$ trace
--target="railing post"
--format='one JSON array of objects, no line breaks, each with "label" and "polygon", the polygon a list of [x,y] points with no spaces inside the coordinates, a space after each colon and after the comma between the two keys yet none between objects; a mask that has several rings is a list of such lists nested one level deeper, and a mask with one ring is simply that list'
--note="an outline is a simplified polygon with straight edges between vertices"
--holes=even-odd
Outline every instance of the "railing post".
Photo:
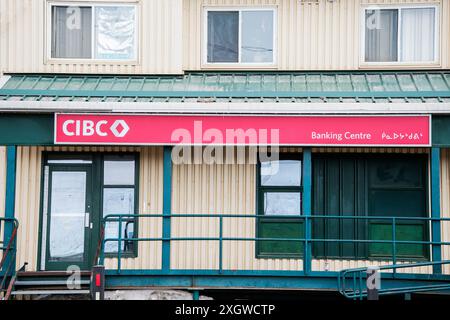
[{"label": "railing post", "polygon": [[[396,242],[396,217],[392,217],[392,244],[393,262],[394,266],[397,262],[397,258],[396,253],[397,249]],[[396,273],[396,269],[394,269],[393,271],[394,277]]]},{"label": "railing post", "polygon": [[119,222],[118,230],[119,228],[118,243],[118,273],[122,272],[121,271],[121,267],[122,251],[121,244],[122,246],[122,216],[118,216]]},{"label": "railing post", "polygon": [[[5,207],[5,218],[14,218],[15,214],[15,195],[16,173],[16,146],[8,146],[6,152],[6,184]],[[4,237],[3,241],[4,245],[7,245],[11,238],[13,232],[14,226],[14,221],[5,221],[4,226]],[[11,255],[8,255],[5,259],[3,267],[4,271],[7,269],[11,262]],[[16,266],[15,261],[13,261],[10,270],[14,273]],[[14,249],[11,250],[16,250],[16,242],[13,243]]]},{"label": "railing post", "polygon": [[[431,216],[433,219],[431,223],[432,229],[431,231],[432,235],[432,242],[441,242],[441,224],[439,219],[441,218],[440,193],[440,148],[434,147],[431,150]],[[441,244],[432,244],[432,261],[442,261]],[[442,265],[433,265],[433,274],[442,274]]]},{"label": "railing post", "polygon": [[220,216],[219,221],[219,273],[222,273],[223,267],[223,216]]},{"label": "railing post", "polygon": [[168,240],[171,236],[171,205],[172,183],[172,147],[168,146],[164,146],[163,165],[163,207],[162,236],[164,240],[162,242],[162,270],[166,272],[170,271],[170,240]]},{"label": "railing post", "polygon": [[303,182],[303,196],[302,200],[303,208],[303,215],[305,218],[305,234],[304,236],[306,240],[304,245],[305,245],[304,251],[303,264],[304,273],[307,274],[311,272],[312,248],[311,238],[312,236],[312,225],[310,217],[312,213],[312,194],[311,190],[312,186],[312,163],[311,148],[303,148],[303,170],[302,174]]}]

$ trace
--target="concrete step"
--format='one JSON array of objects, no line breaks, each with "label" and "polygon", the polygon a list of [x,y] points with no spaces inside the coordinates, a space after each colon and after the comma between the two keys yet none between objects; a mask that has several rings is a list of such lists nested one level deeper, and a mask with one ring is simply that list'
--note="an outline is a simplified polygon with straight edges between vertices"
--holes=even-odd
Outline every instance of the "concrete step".
[{"label": "concrete step", "polygon": [[[18,280],[14,283],[16,287],[17,286],[49,286],[62,285],[66,285],[68,281],[64,280]],[[71,286],[72,285],[89,285],[91,281],[87,280],[82,280],[78,281],[74,281],[74,282],[70,281]]]},{"label": "concrete step", "polygon": [[73,295],[88,294],[91,292],[88,290],[15,290],[17,291],[12,291],[11,295]]},{"label": "concrete step", "polygon": [[[18,277],[67,277],[71,275],[72,274],[69,274],[65,271],[19,271],[17,274]],[[87,277],[91,275],[91,271],[81,271],[80,274],[81,277]]]}]

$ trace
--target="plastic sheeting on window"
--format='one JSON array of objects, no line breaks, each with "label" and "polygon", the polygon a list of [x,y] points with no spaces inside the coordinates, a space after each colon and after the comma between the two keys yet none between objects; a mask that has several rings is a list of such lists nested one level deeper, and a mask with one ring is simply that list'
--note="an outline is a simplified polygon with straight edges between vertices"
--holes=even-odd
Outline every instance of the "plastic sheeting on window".
[{"label": "plastic sheeting on window", "polygon": [[266,192],[264,195],[264,215],[301,215],[301,196],[300,192]]},{"label": "plastic sheeting on window", "polygon": [[[129,215],[134,213],[134,188],[105,188],[103,196],[103,216],[114,214],[120,214]],[[119,236],[119,222],[107,222],[105,228],[105,239],[117,239]],[[125,217],[122,223],[122,239],[133,237],[134,223],[133,224],[134,218],[130,219]],[[105,252],[110,253],[118,251],[118,241],[110,241],[105,243]],[[125,241],[121,241],[121,245],[122,251],[125,251]]]},{"label": "plastic sheeting on window", "polygon": [[135,39],[136,26],[135,15],[135,7],[131,6],[122,6],[118,7],[108,6],[103,7],[95,7],[95,37],[96,41],[95,50],[95,59],[110,59],[131,60],[136,58]]},{"label": "plastic sheeting on window", "polygon": [[51,202],[51,212],[49,257],[51,261],[81,261],[84,253],[84,236],[85,226],[84,226],[86,207],[86,172],[52,172]]},{"label": "plastic sheeting on window", "polygon": [[279,161],[271,161],[261,162],[261,186],[301,186],[301,161],[295,160],[281,160]]}]

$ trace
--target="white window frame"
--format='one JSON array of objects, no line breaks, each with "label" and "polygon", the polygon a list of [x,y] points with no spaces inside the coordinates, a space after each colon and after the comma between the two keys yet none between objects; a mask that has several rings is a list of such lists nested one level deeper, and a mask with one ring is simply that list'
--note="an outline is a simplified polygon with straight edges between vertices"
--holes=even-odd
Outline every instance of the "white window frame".
[{"label": "white window frame", "polygon": [[[140,9],[139,2],[135,1],[131,2],[124,1],[119,3],[109,2],[81,2],[53,1],[47,1],[46,20],[46,61],[50,63],[66,63],[74,61],[74,62],[87,63],[105,63],[112,64],[116,63],[121,64],[125,63],[134,64],[138,64],[140,57],[140,45],[139,47],[140,32],[139,28],[140,24],[139,15],[140,17]],[[130,59],[101,59],[95,58],[95,39],[96,41],[95,32],[95,7],[135,7],[135,23],[134,46],[134,57]],[[91,17],[92,21],[91,52],[91,58],[56,58],[51,56],[52,42],[52,7],[56,6],[91,7],[92,11]]]},{"label": "white window frame", "polygon": [[[360,40],[361,38],[360,55],[360,66],[412,66],[410,65],[419,66],[436,66],[440,64],[440,37],[441,33],[440,26],[440,8],[438,4],[423,4],[411,5],[405,4],[407,5],[382,5],[380,6],[376,5],[364,6],[361,11],[361,17],[360,22],[361,33]],[[365,61],[365,44],[366,28],[365,30],[366,22],[366,11],[371,10],[382,9],[398,10],[398,29],[397,40],[398,60],[401,56],[401,37],[402,9],[425,9],[427,8],[435,10],[435,23],[434,60],[430,61],[399,61],[371,62]]]},{"label": "white window frame", "polygon": [[[278,29],[277,20],[277,7],[273,6],[259,6],[255,7],[251,6],[242,6],[220,7],[208,6],[210,7],[204,7],[203,14],[203,33],[202,56],[202,67],[216,67],[220,66],[227,67],[275,67],[277,64],[277,55],[278,51],[277,36]],[[273,39],[272,37],[273,45],[273,62],[241,62],[241,49],[242,27],[242,11],[272,11],[273,17]],[[239,12],[239,32],[238,47],[239,51],[238,58],[238,62],[208,62],[207,58],[208,48],[208,11],[235,11]]]}]

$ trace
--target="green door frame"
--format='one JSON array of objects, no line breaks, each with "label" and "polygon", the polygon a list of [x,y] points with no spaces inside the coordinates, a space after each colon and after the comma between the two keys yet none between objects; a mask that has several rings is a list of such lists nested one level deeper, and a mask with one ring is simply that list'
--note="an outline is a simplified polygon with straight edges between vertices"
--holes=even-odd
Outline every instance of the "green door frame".
[{"label": "green door frame", "polygon": [[[431,190],[431,218],[441,219],[441,190],[440,186],[441,180],[441,174],[440,170],[441,162],[441,150],[437,147],[433,147],[431,150],[430,160]],[[433,242],[441,242],[441,223],[438,219],[431,222],[431,236]],[[438,245],[432,245],[432,261],[442,261],[442,256],[441,245],[437,244]],[[442,274],[442,265],[433,265],[433,274]]]},{"label": "green door frame", "polygon": [[[16,146],[8,146],[6,150],[6,176],[5,205],[4,218],[15,218],[15,202],[16,170],[17,150]],[[6,245],[10,240],[14,229],[13,224],[9,222],[5,222],[3,226],[0,225],[0,228],[3,227],[3,243]],[[7,268],[11,261],[12,257],[8,254],[5,258],[5,260],[3,268],[0,272],[6,272]],[[16,261],[12,261],[12,267],[10,271],[12,274],[16,269]],[[17,253],[17,240],[15,243]]]},{"label": "green door frame", "polygon": [[[103,198],[103,162],[105,154],[112,155],[133,154],[135,158],[135,214],[139,213],[139,173],[140,159],[139,152],[132,152],[122,153],[110,152],[106,153],[98,152],[66,152],[53,151],[49,152],[43,152],[41,170],[42,174],[41,181],[41,190],[44,190],[45,176],[44,174],[46,166],[60,166],[64,167],[71,166],[87,166],[91,168],[90,175],[91,204],[90,219],[94,227],[90,230],[91,236],[89,240],[89,246],[87,249],[89,252],[87,268],[90,269],[95,263],[94,259],[96,254],[98,245],[100,240],[100,234],[102,218]],[[43,191],[41,193],[39,237],[38,254],[37,260],[38,262],[38,270],[46,270],[43,254],[44,245],[43,241],[44,237],[44,223],[49,223],[44,220]],[[52,156],[56,156],[61,157],[61,160],[66,159],[73,159],[89,157],[92,162],[83,164],[79,163],[64,163],[54,164],[48,163],[48,159]],[[122,253],[122,258],[133,258],[138,256],[138,246],[134,244],[132,252]],[[134,224],[134,234],[138,234],[139,221],[137,218]],[[107,254],[107,256],[115,256],[115,254]]]},{"label": "green door frame", "polygon": [[48,164],[49,168],[47,203],[48,203],[47,210],[47,218],[45,222],[46,224],[46,236],[45,244],[46,248],[45,263],[45,270],[64,270],[71,265],[78,265],[81,270],[88,270],[91,266],[92,257],[91,240],[94,229],[84,226],[84,247],[83,262],[51,262],[48,258],[50,250],[49,245],[50,241],[51,201],[52,194],[51,190],[52,182],[52,172],[86,172],[86,193],[85,197],[86,199],[85,212],[89,212],[89,224],[93,223],[92,219],[93,215],[92,182],[92,165],[82,164]]}]

